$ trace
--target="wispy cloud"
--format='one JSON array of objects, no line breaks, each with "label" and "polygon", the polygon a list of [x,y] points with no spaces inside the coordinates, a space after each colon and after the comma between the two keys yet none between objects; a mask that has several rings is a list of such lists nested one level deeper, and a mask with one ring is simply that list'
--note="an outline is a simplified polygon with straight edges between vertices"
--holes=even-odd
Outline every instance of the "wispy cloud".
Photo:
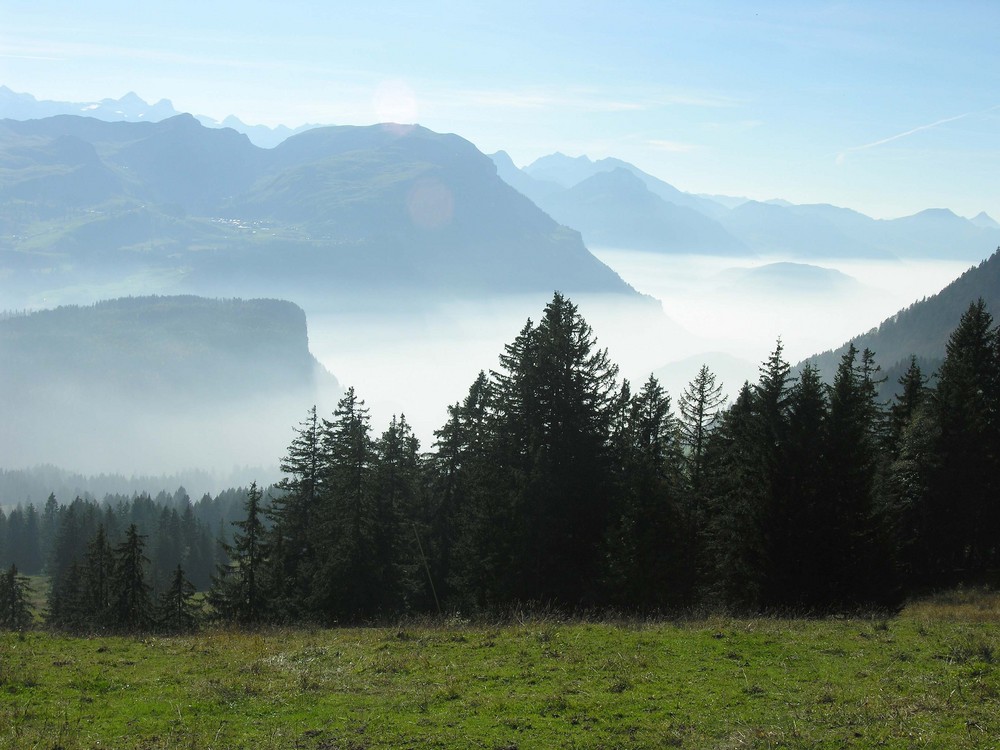
[{"label": "wispy cloud", "polygon": [[945,124],[964,119],[974,115],[983,114],[998,109],[1000,105],[996,105],[987,109],[967,112],[915,127],[905,131],[865,144],[848,148],[840,152],[835,159],[838,164],[843,164],[849,154],[856,153],[874,148],[908,137],[917,133],[933,129]]},{"label": "wispy cloud", "polygon": [[689,153],[701,150],[703,148],[701,145],[662,139],[650,139],[645,143],[651,148],[655,150],[673,153]]},{"label": "wispy cloud", "polygon": [[441,98],[485,108],[532,110],[567,110],[585,112],[615,112],[640,111],[648,107],[644,102],[624,100],[619,97],[608,96],[601,92],[593,90],[552,90],[535,88],[523,90],[511,89],[487,90],[456,90],[442,94]]},{"label": "wispy cloud", "polygon": [[617,90],[613,92],[599,88],[581,87],[545,87],[485,89],[444,88],[438,83],[433,86],[443,89],[439,97],[444,102],[487,108],[533,111],[552,110],[588,113],[607,113],[648,111],[670,106],[712,108],[739,106],[740,102],[731,98],[708,93],[688,92],[665,92],[661,90]]}]

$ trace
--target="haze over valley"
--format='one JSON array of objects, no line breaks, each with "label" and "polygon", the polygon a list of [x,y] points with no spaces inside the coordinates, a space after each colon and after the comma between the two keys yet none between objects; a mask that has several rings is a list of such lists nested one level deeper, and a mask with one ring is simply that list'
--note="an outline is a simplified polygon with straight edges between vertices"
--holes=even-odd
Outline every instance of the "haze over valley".
[{"label": "haze over valley", "polygon": [[[354,385],[378,425],[404,412],[426,447],[480,370],[489,370],[528,317],[536,318],[554,289],[571,295],[626,378],[640,383],[654,370],[675,398],[704,362],[715,369],[730,395],[749,379],[780,337],[792,361],[839,345],[921,298],[935,293],[1000,244],[1000,228],[986,213],[967,220],[941,209],[887,222],[835,207],[696,197],[620,160],[550,155],[519,170],[502,151],[488,159],[466,140],[413,126],[314,127],[264,150],[230,129],[209,129],[187,115],[136,123],[63,115],[45,119],[0,121],[0,224],[4,233],[0,290],[6,309],[32,311],[138,295],[287,299],[306,312],[309,351],[343,385]],[[315,402],[328,414],[340,390],[257,386],[234,410],[185,409],[163,404],[148,382],[124,391],[109,380],[95,396],[97,381],[64,350],[39,397],[19,403],[7,427],[5,456],[12,467],[52,462],[80,472],[150,472],[259,466],[276,479],[276,464],[297,420]],[[8,393],[18,392],[40,363],[7,357]],[[167,353],[137,354],[138,339],[119,342],[126,369],[152,366]],[[251,359],[234,362],[225,380],[257,377]],[[177,393],[203,386],[165,371],[158,376]],[[24,345],[10,330],[36,316],[6,319],[6,348]],[[132,416],[118,431],[110,429],[122,413]],[[100,439],[78,440],[89,424]],[[40,416],[62,430],[33,427]],[[231,328],[232,344],[246,333]],[[190,353],[185,367],[199,368]]]}]

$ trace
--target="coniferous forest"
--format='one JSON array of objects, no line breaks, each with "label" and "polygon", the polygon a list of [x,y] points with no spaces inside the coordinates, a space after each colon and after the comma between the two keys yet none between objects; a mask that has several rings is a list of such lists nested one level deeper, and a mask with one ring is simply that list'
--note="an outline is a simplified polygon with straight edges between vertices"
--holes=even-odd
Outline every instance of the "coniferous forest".
[{"label": "coniferous forest", "polygon": [[80,630],[189,629],[208,616],[244,625],[305,622],[326,625],[386,620],[410,613],[503,612],[518,607],[670,614],[702,610],[820,614],[895,608],[908,596],[961,583],[987,582],[1000,566],[1000,487],[1000,333],[981,299],[956,322],[940,370],[925,374],[913,358],[891,402],[881,402],[878,353],[849,347],[828,384],[808,363],[793,373],[779,343],[760,368],[760,378],[727,397],[707,366],[673,399],[652,376],[642,384],[624,382],[575,304],[557,292],[536,322],[529,320],[500,355],[497,369],[479,373],[424,452],[403,415],[376,431],[361,394],[350,387],[331,416],[307,410],[281,463],[284,479],[274,487],[233,490],[192,504],[185,495],[80,500],[62,506],[51,496],[40,512],[31,505],[0,515],[0,559],[12,564],[0,579],[0,627],[25,625],[26,573],[45,572],[51,579],[45,619],[54,626]]}]

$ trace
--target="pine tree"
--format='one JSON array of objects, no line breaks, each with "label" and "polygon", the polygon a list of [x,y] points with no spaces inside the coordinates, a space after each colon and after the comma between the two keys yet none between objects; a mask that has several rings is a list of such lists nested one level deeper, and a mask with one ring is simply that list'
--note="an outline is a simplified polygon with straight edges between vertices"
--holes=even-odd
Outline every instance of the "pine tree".
[{"label": "pine tree", "polygon": [[103,525],[100,525],[95,535],[88,545],[87,551],[82,568],[82,576],[80,596],[81,608],[79,615],[80,622],[76,623],[77,628],[89,627],[98,628],[111,624],[115,615],[113,596],[118,573],[115,554],[107,539]]},{"label": "pine tree", "polygon": [[772,499],[771,478],[767,453],[773,449],[757,411],[755,394],[749,383],[745,383],[734,402],[723,414],[717,427],[710,436],[706,450],[706,474],[709,502],[706,536],[706,549],[711,565],[707,596],[715,603],[740,611],[758,610],[764,601],[770,563],[768,540]]},{"label": "pine tree", "polygon": [[696,496],[701,492],[704,476],[705,453],[708,437],[715,426],[719,416],[719,411],[725,401],[721,383],[716,385],[716,377],[706,365],[702,365],[698,373],[681,395],[679,399],[681,438],[684,446],[689,479]]},{"label": "pine tree", "polygon": [[935,452],[940,461],[932,479],[932,538],[925,539],[928,554],[937,559],[940,573],[946,577],[962,570],[961,576],[976,577],[998,562],[998,540],[1000,536],[1000,485],[997,478],[1000,473],[1000,358],[997,328],[983,300],[979,299],[968,308],[948,341],[945,360],[940,368],[934,400],[940,435]]},{"label": "pine tree", "polygon": [[40,547],[41,561],[45,570],[49,573],[48,567],[52,558],[52,551],[57,539],[59,519],[59,505],[54,493],[50,493],[43,508],[40,525]]},{"label": "pine tree", "polygon": [[135,524],[131,524],[126,531],[125,538],[115,549],[115,576],[112,589],[112,604],[111,623],[114,628],[127,632],[142,632],[147,630],[153,625],[153,606],[151,598],[151,587],[146,578],[146,570],[149,560],[144,554],[145,537],[140,535]]},{"label": "pine tree", "polygon": [[33,620],[29,602],[30,598],[30,586],[27,578],[19,574],[16,565],[13,564],[0,576],[0,630],[23,630],[30,627]]},{"label": "pine tree", "polygon": [[830,505],[827,501],[828,471],[827,453],[829,409],[826,389],[815,366],[806,364],[790,389],[788,427],[782,453],[780,480],[776,488],[775,506],[769,538],[770,575],[765,599],[769,606],[780,608],[793,607],[813,611],[825,603],[825,593],[820,584],[832,564],[830,544],[826,537],[831,527]]},{"label": "pine tree", "polygon": [[907,426],[912,420],[914,415],[927,400],[930,391],[927,386],[927,380],[918,364],[916,356],[911,356],[908,369],[898,380],[900,388],[899,393],[889,410],[888,421],[888,441],[890,452],[895,453],[898,448],[902,435]]},{"label": "pine tree", "polygon": [[323,552],[312,572],[310,608],[315,617],[329,621],[354,620],[372,615],[377,608],[377,575],[374,563],[375,516],[372,495],[372,475],[374,458],[369,411],[351,386],[337,404],[332,421],[322,420],[321,451],[327,460],[321,478],[323,489],[316,522],[313,527],[314,547]]},{"label": "pine tree", "polygon": [[640,391],[629,399],[628,416],[618,434],[618,449],[621,465],[615,512],[609,526],[606,566],[609,600],[623,606],[656,609],[690,602],[700,564],[694,523],[683,486],[682,455],[678,425],[670,410],[670,398],[655,377],[651,376]]},{"label": "pine tree", "polygon": [[516,597],[527,600],[561,601],[572,605],[593,600],[602,563],[601,554],[610,507],[612,468],[608,440],[616,392],[617,367],[610,362],[605,349],[598,349],[593,332],[572,302],[556,292],[536,327],[529,322],[500,359],[506,372],[495,374],[497,423],[500,433],[497,460],[504,472],[523,546],[515,553]]},{"label": "pine tree", "polygon": [[196,589],[193,583],[187,578],[181,565],[178,564],[171,578],[170,583],[158,599],[156,610],[156,621],[160,627],[169,632],[188,632],[196,629],[201,613],[201,606],[194,598]]},{"label": "pine tree", "polygon": [[219,566],[207,599],[220,619],[247,625],[258,624],[270,614],[266,597],[267,583],[265,578],[268,550],[263,518],[262,493],[254,481],[247,492],[244,507],[245,516],[243,520],[232,522],[237,530],[233,535],[231,545],[219,539],[219,543],[229,562]]},{"label": "pine tree", "polygon": [[291,618],[303,616],[303,606],[310,598],[310,581],[317,565],[314,526],[319,520],[319,510],[323,489],[323,476],[328,472],[327,459],[321,447],[322,434],[316,409],[313,405],[305,419],[295,430],[295,436],[279,466],[285,476],[277,486],[267,514],[271,523],[270,544],[272,551],[269,576],[274,588],[270,595],[277,611]]},{"label": "pine tree", "polygon": [[842,358],[830,390],[830,405],[827,453],[829,470],[826,499],[829,504],[827,533],[830,547],[830,559],[827,566],[828,575],[818,584],[822,586],[829,606],[839,609],[877,602],[888,603],[896,593],[889,575],[889,557],[875,511],[874,490],[882,437],[882,414],[877,399],[878,383],[873,354],[868,350],[862,351],[859,362],[857,349],[851,344]]},{"label": "pine tree", "polygon": [[441,599],[461,608],[486,608],[496,604],[512,590],[513,522],[505,486],[500,484],[498,477],[501,471],[498,459],[494,386],[485,373],[480,371],[463,401],[449,408],[449,420],[443,428],[435,433],[437,450],[431,460],[433,494],[437,501],[431,522],[431,576]]},{"label": "pine tree", "polygon": [[374,444],[373,487],[372,491],[374,518],[373,550],[376,581],[376,611],[382,614],[398,614],[404,610],[409,599],[418,587],[416,572],[423,563],[416,543],[422,530],[426,537],[426,528],[417,528],[418,512],[421,508],[421,462],[419,454],[419,442],[402,414],[398,419],[394,415],[389,426]]}]

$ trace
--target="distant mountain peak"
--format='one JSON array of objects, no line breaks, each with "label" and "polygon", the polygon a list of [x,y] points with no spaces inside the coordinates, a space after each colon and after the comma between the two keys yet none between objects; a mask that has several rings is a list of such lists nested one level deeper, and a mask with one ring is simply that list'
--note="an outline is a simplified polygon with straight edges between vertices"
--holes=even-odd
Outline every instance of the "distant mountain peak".
[{"label": "distant mountain peak", "polygon": [[984,211],[982,211],[970,220],[974,224],[980,227],[993,229],[1000,228],[1000,224]]},{"label": "distant mountain peak", "polygon": [[[88,102],[68,102],[36,99],[32,94],[14,92],[6,86],[0,86],[0,119],[9,119],[22,121],[41,119],[61,115],[80,115],[109,122],[124,121],[160,122],[180,114],[170,99],[162,98],[152,105],[131,90],[119,99],[109,98]],[[309,123],[292,129],[281,125],[274,128],[261,125],[247,125],[234,116],[226,117],[221,123],[213,118],[195,114],[196,119],[207,127],[229,127],[247,135],[255,145],[264,148],[274,147],[292,135],[317,126]]]},{"label": "distant mountain peak", "polygon": [[954,212],[947,208],[929,208],[921,211],[909,218],[921,218],[951,221],[956,219],[961,220]]}]

